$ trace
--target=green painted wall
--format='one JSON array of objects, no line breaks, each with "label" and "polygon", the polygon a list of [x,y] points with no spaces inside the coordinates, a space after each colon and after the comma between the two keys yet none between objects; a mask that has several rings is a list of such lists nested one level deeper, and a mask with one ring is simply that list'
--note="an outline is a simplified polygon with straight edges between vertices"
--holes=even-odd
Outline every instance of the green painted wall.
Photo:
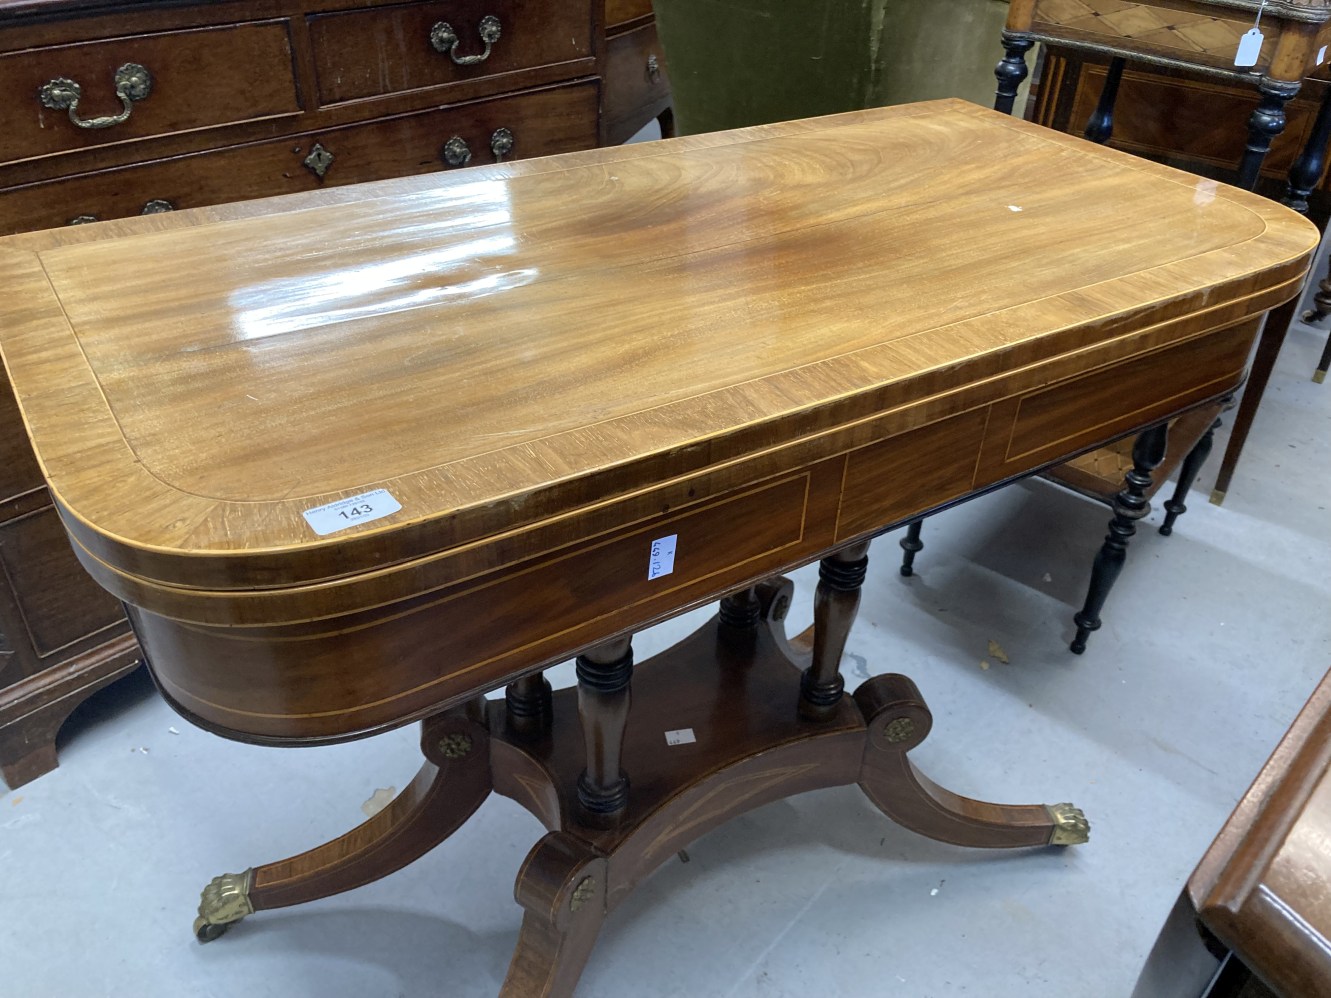
[{"label": "green painted wall", "polygon": [[959,96],[990,105],[994,90],[993,67],[1002,54],[999,38],[1008,7],[1002,0],[654,0],[658,25],[670,69],[678,130],[685,134],[947,96]]}]

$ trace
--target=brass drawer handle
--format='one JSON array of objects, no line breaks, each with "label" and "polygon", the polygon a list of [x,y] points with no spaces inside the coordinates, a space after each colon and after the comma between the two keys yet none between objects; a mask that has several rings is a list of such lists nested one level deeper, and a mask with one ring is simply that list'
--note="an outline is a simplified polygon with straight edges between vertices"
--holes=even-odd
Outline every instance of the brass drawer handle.
[{"label": "brass drawer handle", "polygon": [[149,215],[174,211],[174,206],[170,201],[163,199],[152,199],[147,202],[141,211],[140,215]]},{"label": "brass drawer handle", "polygon": [[[445,142],[442,152],[442,159],[449,167],[462,167],[468,165],[472,158],[472,153],[467,143],[462,137],[455,135]],[[490,150],[496,162],[500,161],[513,150],[516,138],[510,129],[502,127],[493,132],[490,138]]]},{"label": "brass drawer handle", "polygon": [[654,84],[659,83],[661,75],[659,60],[657,54],[652,54],[648,56],[646,68],[648,80]]},{"label": "brass drawer handle", "polygon": [[83,214],[70,219],[67,224],[71,226],[93,223],[98,221],[97,217],[93,215]]},{"label": "brass drawer handle", "polygon": [[502,28],[500,19],[492,15],[486,15],[479,23],[478,28],[481,39],[484,43],[484,50],[480,55],[459,56],[457,51],[461,43],[459,37],[448,22],[441,21],[433,25],[430,34],[431,45],[438,52],[449,55],[453,62],[460,66],[468,66],[482,63],[490,56],[493,46],[500,39]]},{"label": "brass drawer handle", "polygon": [[465,140],[456,135],[447,140],[443,148],[442,157],[445,163],[451,167],[459,167],[466,166],[472,158],[471,150]]},{"label": "brass drawer handle", "polygon": [[145,99],[150,94],[152,86],[152,76],[144,66],[133,63],[126,63],[117,70],[114,77],[116,96],[122,101],[123,109],[119,115],[81,119],[76,112],[83,93],[80,84],[68,78],[56,78],[45,83],[39,90],[39,100],[43,106],[57,110],[67,110],[70,119],[77,127],[85,129],[103,129],[122,123],[130,118],[134,102]]}]

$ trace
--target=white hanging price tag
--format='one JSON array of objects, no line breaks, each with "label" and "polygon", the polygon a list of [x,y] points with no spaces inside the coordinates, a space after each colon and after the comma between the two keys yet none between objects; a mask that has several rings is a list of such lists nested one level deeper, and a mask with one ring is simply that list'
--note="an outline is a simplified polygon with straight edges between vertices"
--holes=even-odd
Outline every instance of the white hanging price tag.
[{"label": "white hanging price tag", "polygon": [[1322,65],[1326,61],[1326,57],[1328,49],[1328,45],[1323,45],[1318,52],[1316,61],[1318,66]]},{"label": "white hanging price tag", "polygon": [[1256,65],[1258,60],[1264,39],[1264,35],[1257,27],[1253,27],[1241,37],[1233,64],[1237,67],[1251,67]]}]

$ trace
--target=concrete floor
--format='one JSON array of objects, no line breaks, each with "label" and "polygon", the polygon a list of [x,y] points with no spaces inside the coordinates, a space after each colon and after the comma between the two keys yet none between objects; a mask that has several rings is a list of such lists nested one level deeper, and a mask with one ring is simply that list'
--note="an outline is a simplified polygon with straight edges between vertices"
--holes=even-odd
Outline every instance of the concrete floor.
[{"label": "concrete floor", "polygon": [[[863,604],[844,664],[849,686],[880,671],[913,676],[935,712],[935,731],[912,756],[935,780],[959,792],[1002,802],[1076,801],[1093,821],[1092,842],[1076,849],[987,854],[938,844],[893,826],[854,787],[818,792],[767,806],[704,836],[642,886],[608,921],[577,993],[584,998],[847,996],[1125,996],[1185,877],[1331,660],[1331,388],[1308,381],[1326,332],[1292,331],[1224,508],[1206,503],[1224,437],[1172,539],[1144,529],[1086,655],[1069,655],[1070,622],[1107,519],[1107,509],[1040,482],[1017,485],[930,520],[915,579],[898,577],[896,534],[875,542]],[[404,788],[418,765],[414,728],[343,746],[301,751],[253,748],[212,737],[174,716],[140,673],[87,703],[63,730],[60,770],[0,799],[0,994],[24,998],[235,996],[262,998],[495,995],[521,920],[509,886],[541,828],[515,804],[493,796],[455,837],[414,866],[371,886],[303,908],[255,914],[215,944],[197,945],[189,931],[200,887],[212,876],[299,852],[363,820],[361,806],[377,788]],[[697,613],[656,628],[636,640],[639,661],[694,627]],[[814,571],[801,570],[792,627],[808,622]],[[993,639],[1012,659],[980,666]],[[551,675],[559,686],[573,681],[566,665]]]}]

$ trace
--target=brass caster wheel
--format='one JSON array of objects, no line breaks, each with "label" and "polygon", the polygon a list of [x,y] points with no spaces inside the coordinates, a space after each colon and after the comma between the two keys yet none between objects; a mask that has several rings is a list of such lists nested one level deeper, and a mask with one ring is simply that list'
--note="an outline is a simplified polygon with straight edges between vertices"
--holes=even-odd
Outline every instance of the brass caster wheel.
[{"label": "brass caster wheel", "polygon": [[202,944],[218,938],[234,923],[239,921],[254,911],[249,895],[253,877],[253,870],[247,870],[239,874],[224,874],[215,878],[203,889],[196,919],[193,926],[195,936]]},{"label": "brass caster wheel", "polygon": [[206,943],[217,939],[227,931],[232,923],[225,923],[217,924],[208,922],[201,916],[195,919],[193,928],[197,940],[201,943]]}]

